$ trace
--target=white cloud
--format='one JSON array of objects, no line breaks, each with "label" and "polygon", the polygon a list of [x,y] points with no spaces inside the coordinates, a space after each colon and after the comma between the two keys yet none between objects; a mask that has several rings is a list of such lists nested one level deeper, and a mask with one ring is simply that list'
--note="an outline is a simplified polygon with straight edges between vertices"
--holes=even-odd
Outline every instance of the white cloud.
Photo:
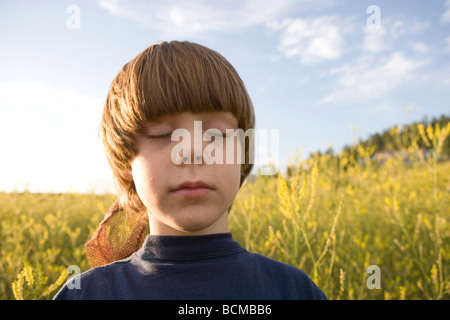
[{"label": "white cloud", "polygon": [[440,22],[446,24],[446,23],[450,23],[450,0],[446,0],[444,4],[445,9],[446,7],[445,11],[440,18]]},{"label": "white cloud", "polygon": [[410,45],[413,50],[421,54],[425,54],[429,52],[430,50],[430,48],[425,44],[421,42],[412,42]]},{"label": "white cloud", "polygon": [[282,31],[278,48],[282,53],[288,57],[299,57],[301,63],[307,65],[313,64],[325,60],[335,60],[341,57],[344,51],[344,35],[349,32],[352,28],[351,24],[344,24],[338,16],[321,16],[321,17],[304,19],[299,18],[293,19],[284,19],[280,21],[274,21],[267,25],[273,29]]},{"label": "white cloud", "polygon": [[108,168],[97,137],[98,126],[104,98],[97,98],[76,90],[68,88],[63,88],[44,82],[25,81],[21,82],[0,82],[0,105],[2,106],[0,120],[0,136],[2,136],[2,148],[8,156],[1,157],[0,174],[0,189],[9,191],[29,185],[31,191],[47,191],[64,192],[68,190],[85,192],[92,188],[110,188]]},{"label": "white cloud", "polygon": [[413,75],[414,71],[428,64],[429,60],[415,60],[406,58],[402,52],[393,52],[389,57],[384,59],[375,61],[373,59],[361,57],[355,64],[347,64],[331,70],[329,74],[338,76],[338,87],[335,91],[330,93],[320,100],[321,103],[326,103],[340,101],[350,101],[380,98],[406,83]]},{"label": "white cloud", "polygon": [[[363,50],[373,53],[378,53],[378,52],[391,50],[397,40],[408,31],[407,27],[402,20],[392,20],[388,18],[383,19],[381,24],[381,28],[377,29],[371,29],[364,27],[363,31],[364,35],[364,39],[362,47]],[[415,22],[415,29],[419,28],[419,24]]]},{"label": "white cloud", "polygon": [[156,31],[166,38],[181,37],[185,36],[194,37],[210,32],[234,32],[249,27],[266,24],[271,21],[292,13],[304,11],[308,9],[333,5],[334,0],[285,0],[281,1],[265,0],[231,0],[217,1],[195,0],[158,1],[98,0],[99,7],[105,9],[112,15],[131,19],[146,27]]},{"label": "white cloud", "polygon": [[369,52],[376,53],[388,49],[388,43],[386,39],[387,37],[387,32],[386,30],[383,26],[382,28],[376,29],[369,29],[365,28],[364,31],[365,36],[364,38],[363,45],[362,49]]},{"label": "white cloud", "polygon": [[254,0],[240,1],[236,0],[228,1],[204,1],[196,0],[167,2],[163,1],[151,1],[101,0],[97,2],[101,8],[105,9],[111,14],[117,16],[122,16],[134,20],[144,26],[159,32],[165,37],[182,36],[197,36],[209,31],[234,31],[240,28],[261,24],[280,15],[287,13],[292,6],[293,0],[283,1],[258,1]]},{"label": "white cloud", "polygon": [[430,25],[429,21],[423,20],[418,20],[416,19],[412,21],[408,21],[406,30],[413,34],[419,34],[426,30]]}]

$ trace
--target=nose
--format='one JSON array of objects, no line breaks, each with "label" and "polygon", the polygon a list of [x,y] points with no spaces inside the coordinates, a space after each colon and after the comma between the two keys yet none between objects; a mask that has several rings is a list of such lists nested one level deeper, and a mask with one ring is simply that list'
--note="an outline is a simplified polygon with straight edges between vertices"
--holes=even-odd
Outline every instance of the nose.
[{"label": "nose", "polygon": [[182,138],[182,141],[173,147],[172,152],[172,162],[177,165],[198,164],[203,164],[203,136],[202,131],[193,130],[193,132],[186,129],[179,129],[176,133],[177,138]]},{"label": "nose", "polygon": [[194,158],[194,164],[201,164],[202,162],[202,158],[201,154],[199,157],[198,155],[196,156],[193,154],[192,153],[190,157],[186,156],[183,156],[181,159],[181,163],[186,164],[192,164],[191,159]]}]

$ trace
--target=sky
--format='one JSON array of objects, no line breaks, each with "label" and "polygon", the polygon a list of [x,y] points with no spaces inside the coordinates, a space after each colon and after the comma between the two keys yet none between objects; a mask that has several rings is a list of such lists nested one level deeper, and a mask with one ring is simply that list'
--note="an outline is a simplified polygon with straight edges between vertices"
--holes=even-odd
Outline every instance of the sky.
[{"label": "sky", "polygon": [[254,105],[256,116],[256,130],[279,130],[278,157],[281,171],[298,156],[305,160],[311,152],[332,148],[338,153],[344,145],[349,145],[393,126],[450,114],[450,0],[223,0],[219,1],[203,0],[153,0],[42,1],[0,0],[0,191],[63,192],[114,192],[112,178],[97,135],[101,111],[111,82],[122,66],[147,47],[158,41],[185,40],[199,43],[219,52],[234,65],[245,84]]}]

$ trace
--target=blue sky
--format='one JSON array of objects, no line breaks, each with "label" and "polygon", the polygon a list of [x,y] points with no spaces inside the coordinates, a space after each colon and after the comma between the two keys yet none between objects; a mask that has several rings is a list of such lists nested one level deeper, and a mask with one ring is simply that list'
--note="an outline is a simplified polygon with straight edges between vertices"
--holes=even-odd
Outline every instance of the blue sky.
[{"label": "blue sky", "polygon": [[[105,97],[112,79],[124,64],[157,40],[187,40],[200,43],[220,52],[234,65],[244,81],[255,106],[258,129],[279,129],[281,168],[303,148],[302,159],[307,158],[310,152],[326,149],[331,146],[338,152],[345,145],[390,127],[450,113],[450,0],[379,0],[313,0],[133,1],[129,0],[69,1],[0,1],[0,142],[3,150],[0,159],[0,191],[20,190],[67,192],[112,191],[112,180],[97,137],[98,122]],[[370,5],[379,6],[379,20],[372,11],[366,12]],[[79,13],[69,10],[74,5]]]}]

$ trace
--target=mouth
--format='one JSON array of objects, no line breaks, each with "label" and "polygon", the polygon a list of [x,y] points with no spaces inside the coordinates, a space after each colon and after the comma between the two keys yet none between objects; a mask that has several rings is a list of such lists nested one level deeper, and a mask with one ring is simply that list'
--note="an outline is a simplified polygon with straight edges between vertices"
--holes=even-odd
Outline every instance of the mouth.
[{"label": "mouth", "polygon": [[185,198],[201,198],[206,196],[211,193],[214,189],[211,186],[204,182],[200,181],[186,181],[177,186],[172,192],[175,194]]}]

